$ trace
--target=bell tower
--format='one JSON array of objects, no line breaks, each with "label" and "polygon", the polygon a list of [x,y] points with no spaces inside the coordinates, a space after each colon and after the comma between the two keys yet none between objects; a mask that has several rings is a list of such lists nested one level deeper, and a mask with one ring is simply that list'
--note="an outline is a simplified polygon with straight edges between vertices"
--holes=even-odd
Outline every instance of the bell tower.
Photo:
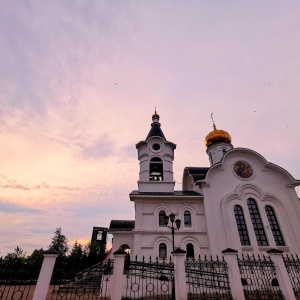
[{"label": "bell tower", "polygon": [[173,179],[173,168],[174,150],[177,146],[171,142],[167,141],[161,129],[161,125],[159,122],[159,115],[155,112],[152,117],[152,121],[151,128],[147,136],[145,141],[140,141],[136,146],[138,153],[138,157],[140,164],[140,168],[138,184],[138,188],[139,192],[160,192],[173,193],[174,191],[175,182]]}]

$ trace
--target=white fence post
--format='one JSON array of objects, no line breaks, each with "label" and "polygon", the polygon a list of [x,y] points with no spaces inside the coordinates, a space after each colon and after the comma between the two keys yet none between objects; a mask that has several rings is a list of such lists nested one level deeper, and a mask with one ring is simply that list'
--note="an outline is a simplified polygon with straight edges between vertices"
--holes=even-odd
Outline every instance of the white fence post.
[{"label": "white fence post", "polygon": [[238,266],[237,259],[237,255],[238,251],[230,248],[228,248],[224,250],[223,249],[222,253],[224,256],[225,261],[227,262],[228,268],[229,283],[230,283],[232,297],[236,300],[244,300],[245,298],[243,288],[241,281],[240,271]]},{"label": "white fence post", "polygon": [[126,254],[126,252],[120,249],[113,253],[114,257],[114,265],[113,276],[112,280],[113,280],[111,287],[112,288],[111,293],[111,300],[119,300],[121,299],[124,287],[124,274],[123,276],[124,270],[124,261]]},{"label": "white fence post", "polygon": [[271,250],[266,251],[270,256],[275,265],[276,268],[276,272],[279,285],[281,291],[285,297],[285,299],[293,300],[297,300],[296,299],[290,279],[284,263],[282,255],[283,251],[275,249],[271,249]]},{"label": "white fence post", "polygon": [[33,299],[31,300],[46,300],[47,295],[55,263],[57,256],[58,258],[58,253],[59,252],[54,249],[48,249],[50,250],[44,251],[43,255],[44,257],[37,284],[34,292]]},{"label": "white fence post", "polygon": [[172,252],[174,265],[174,278],[175,290],[176,300],[186,300],[187,298],[187,287],[186,280],[185,261],[185,257],[186,251],[178,248]]}]

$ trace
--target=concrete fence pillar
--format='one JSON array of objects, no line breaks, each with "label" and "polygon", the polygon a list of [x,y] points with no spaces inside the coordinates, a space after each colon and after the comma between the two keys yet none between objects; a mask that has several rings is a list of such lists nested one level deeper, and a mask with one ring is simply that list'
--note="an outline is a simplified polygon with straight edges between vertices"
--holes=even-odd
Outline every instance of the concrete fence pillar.
[{"label": "concrete fence pillar", "polygon": [[183,250],[178,248],[172,252],[174,265],[174,278],[175,290],[176,300],[187,300],[187,288],[186,282],[185,261],[185,257],[186,251]]},{"label": "concrete fence pillar", "polygon": [[226,262],[227,262],[228,268],[229,283],[230,283],[232,297],[236,300],[244,300],[245,298],[243,288],[241,281],[240,271],[238,265],[237,259],[237,255],[238,251],[230,248],[228,248],[224,250],[223,249],[222,253]]},{"label": "concrete fence pillar", "polygon": [[123,250],[119,249],[113,253],[114,257],[114,268],[111,289],[112,287],[111,294],[111,300],[119,300],[121,299],[124,287],[124,274],[123,276],[124,270],[124,262],[126,254],[127,253]]},{"label": "concrete fence pillar", "polygon": [[270,249],[272,250],[265,251],[268,253],[275,265],[276,269],[277,278],[279,285],[281,291],[285,297],[285,299],[293,300],[297,300],[296,299],[290,279],[284,263],[282,255],[283,251],[275,249]]},{"label": "concrete fence pillar", "polygon": [[58,258],[58,253],[59,252],[54,249],[49,249],[43,253],[44,258],[38,279],[37,285],[36,285],[34,293],[33,298],[32,300],[46,300],[47,295],[55,263],[57,256]]}]

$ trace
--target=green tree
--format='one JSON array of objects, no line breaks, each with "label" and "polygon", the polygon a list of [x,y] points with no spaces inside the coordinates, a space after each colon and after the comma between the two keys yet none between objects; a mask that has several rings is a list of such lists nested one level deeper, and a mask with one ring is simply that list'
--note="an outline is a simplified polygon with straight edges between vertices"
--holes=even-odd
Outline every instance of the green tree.
[{"label": "green tree", "polygon": [[61,227],[57,227],[55,231],[52,240],[51,245],[50,243],[49,247],[54,249],[58,251],[59,253],[59,257],[65,257],[68,251],[68,246],[67,244],[68,240],[66,236],[62,234],[62,230]]},{"label": "green tree", "polygon": [[33,279],[37,279],[42,265],[44,249],[40,248],[42,249],[35,249],[30,256],[27,257],[27,263],[31,270],[32,278]]},{"label": "green tree", "polygon": [[20,248],[22,247],[17,246],[14,250],[14,252],[12,253],[8,253],[4,258],[4,259],[9,260],[14,260],[19,259],[24,260],[25,258],[26,252],[25,252]]}]

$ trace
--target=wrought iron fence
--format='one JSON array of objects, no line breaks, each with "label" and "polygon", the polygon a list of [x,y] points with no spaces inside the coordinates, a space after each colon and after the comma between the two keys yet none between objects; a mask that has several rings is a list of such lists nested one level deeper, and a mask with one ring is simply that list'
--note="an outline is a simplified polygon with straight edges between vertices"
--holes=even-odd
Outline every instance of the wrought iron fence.
[{"label": "wrought iron fence", "polygon": [[223,257],[220,261],[217,257],[214,261],[211,256],[209,260],[205,255],[204,260],[199,256],[198,260],[192,259],[186,259],[185,263],[186,277],[186,281],[188,289],[188,299],[226,299],[230,300],[233,299],[230,289],[228,274],[228,268],[226,262]]},{"label": "wrought iron fence", "polygon": [[242,258],[237,257],[238,264],[240,271],[241,276],[241,280],[243,287],[244,291],[245,299],[285,299],[280,289],[276,275],[276,268],[273,262],[270,257],[266,257],[264,256],[255,258],[254,255],[252,257],[248,255],[246,256],[242,255]]},{"label": "wrought iron fence", "polygon": [[50,288],[51,300],[64,300],[62,299],[82,300],[95,299],[100,300],[105,299],[109,299],[110,295],[109,282],[110,284],[110,278],[113,273],[113,269],[114,265],[113,260],[109,260],[104,263],[100,263],[77,274],[74,279],[64,279],[65,269],[61,266],[57,266],[54,271],[52,279]]},{"label": "wrought iron fence", "polygon": [[295,296],[300,296],[300,260],[297,255],[292,255],[292,253],[289,257],[287,253],[284,257],[283,255],[283,260],[291,282]]},{"label": "wrought iron fence", "polygon": [[5,259],[0,258],[0,300],[26,300],[32,299],[39,272],[42,263],[23,258],[19,258]]},{"label": "wrought iron fence", "polygon": [[127,255],[125,259],[124,269],[124,273],[126,276],[126,285],[125,296],[122,297],[122,299],[127,300],[135,299],[164,300],[175,299],[171,297],[175,297],[174,292],[173,284],[174,280],[174,265],[170,257],[169,261],[164,260],[160,262],[157,257],[156,260],[152,261],[151,256],[148,262],[146,262],[144,256],[142,261],[138,261],[136,256],[134,261],[130,261],[130,255]]}]

